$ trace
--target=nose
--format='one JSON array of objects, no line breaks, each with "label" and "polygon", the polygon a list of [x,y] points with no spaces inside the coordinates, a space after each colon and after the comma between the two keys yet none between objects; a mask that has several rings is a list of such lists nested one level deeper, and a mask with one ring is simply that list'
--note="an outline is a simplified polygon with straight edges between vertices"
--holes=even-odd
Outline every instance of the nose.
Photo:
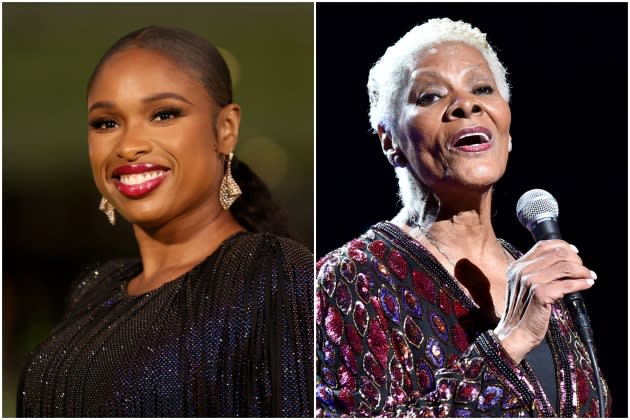
[{"label": "nose", "polygon": [[116,152],[118,156],[127,161],[131,162],[135,161],[152,150],[152,144],[141,129],[130,127],[128,126],[126,130],[122,133],[117,146]]},{"label": "nose", "polygon": [[478,99],[478,98],[471,94],[462,94],[455,98],[447,110],[446,117],[449,120],[464,118],[469,118],[474,115],[483,114],[484,110],[483,104]]}]

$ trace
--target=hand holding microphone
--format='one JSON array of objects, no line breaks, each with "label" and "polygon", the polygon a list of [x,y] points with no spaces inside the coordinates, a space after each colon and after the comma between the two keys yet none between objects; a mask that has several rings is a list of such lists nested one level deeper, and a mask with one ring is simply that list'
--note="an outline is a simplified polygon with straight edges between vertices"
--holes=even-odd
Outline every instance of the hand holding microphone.
[{"label": "hand holding microphone", "polygon": [[546,334],[551,313],[551,305],[562,297],[570,308],[574,306],[582,308],[583,312],[571,315],[578,330],[590,329],[589,325],[578,325],[588,319],[579,291],[591,288],[596,278],[596,274],[584,266],[575,247],[562,240],[557,222],[558,210],[556,200],[544,190],[531,190],[523,195],[517,205],[517,214],[521,222],[532,234],[537,242],[532,249],[508,267],[506,308],[498,325],[494,331],[513,360],[518,363],[535,347],[540,343]]}]

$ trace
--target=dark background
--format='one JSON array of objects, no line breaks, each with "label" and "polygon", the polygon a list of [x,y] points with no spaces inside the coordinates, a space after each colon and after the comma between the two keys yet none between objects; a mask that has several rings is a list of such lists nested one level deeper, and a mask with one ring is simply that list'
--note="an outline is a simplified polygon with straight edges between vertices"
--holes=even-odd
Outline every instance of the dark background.
[{"label": "dark background", "polygon": [[368,117],[369,106],[366,87],[368,71],[385,50],[414,26],[434,17],[447,17],[468,22],[484,31],[507,69],[512,88],[512,125],[513,149],[506,174],[495,187],[493,224],[498,235],[525,251],[532,246],[534,240],[515,218],[515,205],[520,195],[532,188],[542,188],[554,194],[560,206],[559,222],[565,239],[578,247],[584,263],[599,275],[596,284],[585,296],[595,334],[601,367],[611,389],[614,416],[627,418],[628,348],[627,274],[628,190],[627,26],[628,8],[627,3],[493,3],[459,4],[455,3],[353,4],[318,3],[316,10],[316,114],[316,170],[317,192],[316,258],[362,233],[374,223],[392,217],[398,212],[397,185],[393,171],[383,155],[376,135],[371,133]]},{"label": "dark background", "polygon": [[313,249],[314,173],[314,5],[310,3],[232,3],[104,3],[4,3],[2,7],[3,79],[2,176],[3,210],[3,398],[2,417],[14,416],[18,375],[27,355],[50,331],[59,320],[69,284],[86,266],[112,258],[138,255],[130,225],[120,217],[113,228],[98,208],[100,197],[94,185],[88,161],[85,87],[96,62],[116,40],[133,30],[152,24],[186,28],[213,42],[225,56],[234,80],[234,100],[242,106],[240,138],[234,154],[252,167],[269,186],[275,199],[287,210],[291,227],[297,239]]}]

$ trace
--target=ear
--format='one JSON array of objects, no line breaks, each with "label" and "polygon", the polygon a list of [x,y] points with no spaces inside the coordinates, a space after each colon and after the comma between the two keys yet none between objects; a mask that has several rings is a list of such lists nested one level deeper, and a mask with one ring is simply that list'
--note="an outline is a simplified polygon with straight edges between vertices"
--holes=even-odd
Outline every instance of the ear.
[{"label": "ear", "polygon": [[383,125],[379,124],[377,128],[378,135],[384,155],[393,152],[394,148],[393,139],[392,141],[391,134],[384,129]]},{"label": "ear", "polygon": [[239,129],[240,125],[240,106],[236,104],[228,104],[220,110],[217,120],[217,134],[218,152],[226,155],[232,152],[234,149],[238,140]]}]

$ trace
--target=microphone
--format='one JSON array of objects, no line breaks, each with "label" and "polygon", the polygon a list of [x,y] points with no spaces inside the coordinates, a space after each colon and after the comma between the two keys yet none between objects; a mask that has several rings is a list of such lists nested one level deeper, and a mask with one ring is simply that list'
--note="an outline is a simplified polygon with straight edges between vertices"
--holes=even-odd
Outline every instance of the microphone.
[{"label": "microphone", "polygon": [[[546,191],[541,189],[533,189],[523,194],[516,204],[516,211],[518,220],[524,227],[530,231],[535,241],[551,239],[562,239],[557,219],[559,213],[558,204],[554,197]],[[563,300],[569,311],[580,336],[586,347],[592,362],[597,385],[600,412],[600,416],[604,417],[604,409],[603,388],[598,365],[595,355],[595,350],[593,334],[583,298],[580,292],[565,294]]]}]

